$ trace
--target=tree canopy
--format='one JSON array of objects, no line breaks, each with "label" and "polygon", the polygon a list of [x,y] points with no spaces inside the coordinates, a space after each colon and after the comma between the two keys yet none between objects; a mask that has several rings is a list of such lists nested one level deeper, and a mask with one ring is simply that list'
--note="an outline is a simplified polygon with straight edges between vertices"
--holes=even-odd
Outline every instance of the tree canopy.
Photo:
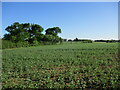
[{"label": "tree canopy", "polygon": [[61,41],[61,39],[58,35],[58,33],[61,33],[61,29],[58,27],[49,28],[46,30],[44,31],[46,32],[45,35],[43,34],[42,33],[44,29],[39,25],[37,24],[24,23],[20,24],[19,22],[16,22],[11,25],[5,28],[7,29],[5,29],[8,33],[9,34],[5,34],[3,39],[11,41],[16,43],[19,42],[27,42],[31,44],[35,42],[40,42],[38,43],[45,42],[49,42],[56,43],[60,41]]},{"label": "tree canopy", "polygon": [[54,28],[49,28],[45,31],[46,33],[46,35],[50,35],[57,36],[59,32],[60,33],[61,33],[61,29],[58,27],[52,27]]}]

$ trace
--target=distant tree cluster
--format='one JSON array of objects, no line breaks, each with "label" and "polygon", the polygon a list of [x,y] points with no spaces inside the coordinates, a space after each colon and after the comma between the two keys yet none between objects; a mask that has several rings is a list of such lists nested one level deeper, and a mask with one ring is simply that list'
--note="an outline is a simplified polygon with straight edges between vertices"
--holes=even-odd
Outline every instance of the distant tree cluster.
[{"label": "distant tree cluster", "polygon": [[47,33],[43,34],[42,33],[44,29],[39,25],[37,24],[24,23],[20,24],[19,22],[16,22],[14,23],[10,26],[9,26],[5,29],[8,33],[9,34],[5,34],[3,38],[3,40],[8,40],[15,43],[24,42],[26,42],[30,44],[35,44],[42,43],[47,44],[45,43],[50,43],[54,44],[60,42],[60,43],[62,42],[62,38],[58,36],[58,33],[61,33],[61,29],[58,27],[49,28],[46,30],[44,31]]},{"label": "distant tree cluster", "polygon": [[120,42],[120,40],[96,40],[93,42],[102,42],[111,43]]},{"label": "distant tree cluster", "polygon": [[111,43],[120,42],[120,40],[92,40],[86,39],[82,39],[74,38],[76,39],[71,40],[73,39],[70,39],[66,40],[68,39],[63,39],[63,41],[68,42],[66,41],[71,42],[80,42],[87,43],[98,42],[102,42]]},{"label": "distant tree cluster", "polygon": [[80,39],[76,38],[72,41],[77,41],[85,43],[92,43],[94,41],[86,39]]},{"label": "distant tree cluster", "polygon": [[72,42],[79,42],[88,43],[92,43],[94,41],[86,39],[80,39],[76,38],[72,40],[73,39],[70,39],[66,40],[68,39],[64,39],[65,41]]}]

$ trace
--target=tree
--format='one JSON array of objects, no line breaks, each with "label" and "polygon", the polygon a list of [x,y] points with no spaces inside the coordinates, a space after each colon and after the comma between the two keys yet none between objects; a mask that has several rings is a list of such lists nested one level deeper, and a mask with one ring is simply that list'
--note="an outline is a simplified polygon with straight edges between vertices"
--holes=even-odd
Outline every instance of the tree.
[{"label": "tree", "polygon": [[80,41],[78,40],[80,39],[76,38],[72,41]]},{"label": "tree", "polygon": [[32,45],[38,44],[42,42],[51,42],[53,43],[62,42],[62,37],[61,39],[58,35],[58,33],[61,33],[61,29],[58,27],[49,28],[46,30],[46,34],[44,36],[42,33],[43,29],[44,30],[40,25],[36,24],[24,23],[20,24],[19,22],[16,22],[6,28],[5,30],[9,33],[5,34],[3,39],[6,40],[7,40],[11,41],[15,43],[22,42],[26,42],[30,44],[34,44]]},{"label": "tree", "polygon": [[30,37],[28,41],[31,43],[33,43],[34,40],[37,40],[39,42],[42,40],[43,36],[43,34],[41,33],[44,29],[39,25],[35,24],[31,24],[31,28],[29,29]]},{"label": "tree", "polygon": [[49,28],[45,31],[46,33],[46,35],[50,35],[57,36],[59,32],[60,33],[61,33],[61,29],[58,27],[52,27],[54,28]]},{"label": "tree", "polygon": [[69,38],[68,42],[72,42],[71,38],[70,40]]},{"label": "tree", "polygon": [[49,35],[45,35],[43,39],[43,41],[49,43],[50,44],[54,44],[59,42],[62,43],[62,38],[58,36]]},{"label": "tree", "polygon": [[63,39],[64,42],[68,41],[66,40],[68,39]]},{"label": "tree", "polygon": [[61,33],[61,29],[58,27],[52,27],[54,28],[49,28],[45,31],[46,33],[45,34],[44,41],[52,42],[52,44],[58,43],[58,42],[62,43],[62,37],[61,39],[58,35],[58,33]]},{"label": "tree", "polygon": [[40,25],[27,23],[23,23],[21,24],[17,22],[14,23],[10,26],[9,26],[4,30],[8,31],[8,34],[5,34],[4,37],[5,40],[9,40],[16,43],[19,42],[23,42],[28,41],[29,43],[33,43],[34,40],[40,41],[43,36],[43,34],[41,33],[43,30],[43,29]]},{"label": "tree", "polygon": [[4,30],[8,31],[8,34],[5,34],[4,37],[5,40],[9,40],[16,43],[17,42],[22,42],[26,40],[29,36],[29,32],[23,27],[23,24],[18,24],[20,23],[16,22],[14,23],[10,26],[9,26]]}]

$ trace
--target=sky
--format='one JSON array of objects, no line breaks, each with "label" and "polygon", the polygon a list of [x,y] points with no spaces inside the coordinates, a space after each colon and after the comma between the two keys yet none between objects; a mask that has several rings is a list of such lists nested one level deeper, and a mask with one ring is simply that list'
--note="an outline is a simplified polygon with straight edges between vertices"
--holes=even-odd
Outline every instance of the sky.
[{"label": "sky", "polygon": [[3,2],[119,2],[119,0],[0,0]]},{"label": "sky", "polygon": [[77,37],[77,38],[82,39],[93,39],[91,40],[100,39],[118,39],[118,3],[116,2],[2,2],[2,33],[3,35],[6,33],[5,28],[15,22],[24,23],[31,23],[38,24],[44,28],[44,32],[47,28],[58,27],[60,27],[62,31],[62,33],[58,35],[63,38],[69,39],[73,39]]}]

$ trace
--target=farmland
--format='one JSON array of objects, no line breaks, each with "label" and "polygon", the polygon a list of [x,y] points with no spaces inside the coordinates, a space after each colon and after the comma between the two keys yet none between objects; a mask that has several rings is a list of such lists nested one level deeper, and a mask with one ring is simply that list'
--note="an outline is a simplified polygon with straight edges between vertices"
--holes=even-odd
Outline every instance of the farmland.
[{"label": "farmland", "polygon": [[2,67],[3,67],[2,74],[3,74],[2,79],[3,88],[37,88],[41,89],[50,88],[119,88],[119,79],[118,56],[117,58],[118,52],[118,44],[116,43],[62,43],[64,44],[56,45],[48,45],[32,47],[21,48],[11,49],[7,49],[3,50],[3,57],[2,55],[3,60]]}]

